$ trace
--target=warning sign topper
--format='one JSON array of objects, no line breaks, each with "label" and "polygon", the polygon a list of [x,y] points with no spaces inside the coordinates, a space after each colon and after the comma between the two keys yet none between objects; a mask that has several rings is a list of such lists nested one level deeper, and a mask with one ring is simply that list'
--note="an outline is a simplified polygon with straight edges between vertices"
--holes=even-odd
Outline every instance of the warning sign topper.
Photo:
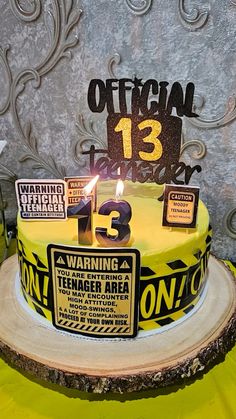
[{"label": "warning sign topper", "polygon": [[[94,178],[91,176],[80,176],[76,177],[65,177],[64,180],[66,181],[67,185],[67,194],[68,212],[68,216],[70,216],[71,208],[69,207],[76,207],[84,196],[84,187]],[[97,185],[95,185],[92,190],[88,197],[92,197],[91,198],[93,202],[93,211],[96,211],[97,205]]]},{"label": "warning sign topper", "polygon": [[67,219],[66,210],[65,194],[66,188],[66,183],[61,180],[51,180],[21,179],[16,182],[16,192],[18,205],[21,218],[26,220],[27,219],[31,220],[36,219]]},{"label": "warning sign topper", "polygon": [[199,195],[199,187],[187,186],[166,185],[164,192],[163,222],[163,226],[175,227],[192,228],[196,228],[196,220],[198,207]]},{"label": "warning sign topper", "polygon": [[53,323],[56,328],[93,337],[105,337],[109,338],[120,337],[134,337],[137,333],[138,301],[138,294],[140,267],[140,255],[137,249],[94,249],[70,247],[50,244],[48,248],[49,265],[52,288]]}]

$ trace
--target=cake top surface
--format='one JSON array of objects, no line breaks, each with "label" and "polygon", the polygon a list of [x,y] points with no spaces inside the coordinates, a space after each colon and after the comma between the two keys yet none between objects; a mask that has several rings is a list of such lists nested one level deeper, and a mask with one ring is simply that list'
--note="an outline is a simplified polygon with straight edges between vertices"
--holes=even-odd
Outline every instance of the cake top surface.
[{"label": "cake top surface", "polygon": [[[148,258],[158,257],[158,263],[179,259],[187,253],[193,254],[199,250],[205,241],[209,223],[209,216],[206,208],[201,200],[199,204],[196,228],[192,229],[162,227],[162,211],[163,203],[157,199],[162,193],[164,187],[151,183],[145,184],[133,183],[126,180],[124,194],[121,199],[128,201],[132,209],[132,217],[130,221],[131,235],[131,239],[127,246],[136,248],[140,251],[142,264],[148,263]],[[24,242],[27,241],[33,252],[39,254],[43,262],[47,262],[47,257],[46,250],[47,244],[60,244],[74,246],[78,246],[78,220],[73,218],[68,219],[64,221],[23,221],[18,216],[18,229],[19,239],[24,238]],[[114,199],[116,181],[98,182],[98,207],[106,200]],[[115,231],[111,229],[111,221],[112,217],[118,217],[117,213],[113,212],[109,216],[105,216],[95,213],[93,217],[93,227],[100,226],[108,228],[109,234],[114,234]],[[94,235],[94,241],[92,247],[100,247]]]}]

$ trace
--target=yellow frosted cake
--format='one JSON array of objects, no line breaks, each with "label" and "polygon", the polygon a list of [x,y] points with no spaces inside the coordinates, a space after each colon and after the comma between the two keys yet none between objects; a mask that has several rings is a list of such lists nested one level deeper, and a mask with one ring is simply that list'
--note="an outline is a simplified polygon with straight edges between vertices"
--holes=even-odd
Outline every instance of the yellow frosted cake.
[{"label": "yellow frosted cake", "polygon": [[[141,271],[139,295],[139,307],[138,324],[139,330],[148,331],[166,326],[182,318],[194,309],[204,293],[206,282],[206,272],[211,241],[211,230],[209,226],[209,215],[205,206],[200,200],[199,204],[196,229],[189,229],[162,227],[162,211],[163,203],[157,200],[161,192],[160,187],[155,184],[137,184],[126,181],[124,199],[130,203],[132,210],[132,217],[130,222],[131,234],[130,242],[125,247],[139,249],[141,260]],[[24,298],[30,307],[40,315],[52,322],[52,314],[53,306],[48,268],[47,245],[52,244],[57,244],[79,248],[77,232],[78,228],[78,220],[71,218],[64,221],[33,221],[23,220],[18,217],[18,250],[20,267],[21,287]],[[114,197],[115,181],[101,182],[98,186],[98,207],[103,202]],[[93,221],[94,229],[97,225],[109,228],[112,216],[105,216],[95,213]],[[94,243],[87,249],[101,247],[94,237]]]}]

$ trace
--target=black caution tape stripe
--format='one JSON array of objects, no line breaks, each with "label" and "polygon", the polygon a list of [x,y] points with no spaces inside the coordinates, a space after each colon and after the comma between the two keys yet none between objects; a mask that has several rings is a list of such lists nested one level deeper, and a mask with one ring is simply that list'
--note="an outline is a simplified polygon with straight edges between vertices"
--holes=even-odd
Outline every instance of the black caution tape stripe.
[{"label": "black caution tape stripe", "polygon": [[42,316],[46,318],[46,316],[42,309],[35,303],[33,301],[33,305],[34,307],[36,312]]},{"label": "black caution tape stripe", "polygon": [[173,322],[175,320],[170,317],[167,317],[167,318],[160,320],[157,322],[156,323],[160,326],[164,326],[169,324]]},{"label": "black caution tape stripe", "polygon": [[80,330],[83,330],[85,327],[85,325],[82,325],[80,328]]},{"label": "black caution tape stripe", "polygon": [[187,266],[183,261],[179,259],[180,260],[176,260],[172,262],[167,263],[168,266],[173,270],[182,269],[187,268]]},{"label": "black caution tape stripe", "polygon": [[32,252],[32,254],[34,257],[38,268],[42,268],[46,270],[47,270],[47,268],[42,262],[38,256],[38,255]]},{"label": "black caution tape stripe", "polygon": [[212,238],[209,234],[206,239],[206,244],[212,243],[211,242]]},{"label": "black caution tape stripe", "polygon": [[96,326],[90,331],[93,332],[97,331],[97,327]]},{"label": "black caution tape stripe", "polygon": [[201,250],[200,250],[194,254],[194,256],[198,261],[200,259],[202,254]]},{"label": "black caution tape stripe", "polygon": [[185,309],[183,309],[184,313],[186,314],[190,312],[194,307],[194,305],[191,305]]},{"label": "black caution tape stripe", "polygon": [[117,333],[121,333],[119,332],[123,331],[123,327],[120,327],[117,331]]},{"label": "black caution tape stripe", "polygon": [[98,333],[102,332],[103,328],[104,327],[100,327],[97,331],[97,333]]},{"label": "black caution tape stripe", "polygon": [[67,325],[67,321],[60,320],[57,322],[61,325],[66,326]]},{"label": "black caution tape stripe", "polygon": [[18,241],[20,245],[20,249],[18,246],[18,248],[26,258],[25,248],[23,242],[20,240],[18,240]]},{"label": "black caution tape stripe", "polygon": [[[158,328],[159,328],[170,324],[176,320],[170,317],[166,317],[166,318],[158,320],[159,321],[152,321],[153,326],[155,323],[157,329]],[[142,331],[143,330],[149,330],[145,328],[139,325],[139,326],[138,330]]]},{"label": "black caution tape stripe", "polygon": [[157,274],[153,271],[153,270],[148,267],[141,267],[141,275],[142,277],[146,277]]}]

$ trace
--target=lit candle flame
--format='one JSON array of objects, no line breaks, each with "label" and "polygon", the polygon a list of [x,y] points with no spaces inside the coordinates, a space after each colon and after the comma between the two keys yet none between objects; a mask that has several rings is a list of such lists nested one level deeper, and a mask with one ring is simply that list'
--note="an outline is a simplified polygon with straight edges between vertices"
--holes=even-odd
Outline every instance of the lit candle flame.
[{"label": "lit candle flame", "polygon": [[84,196],[87,197],[90,193],[91,195],[91,193],[99,178],[99,175],[96,175],[83,189]]},{"label": "lit candle flame", "polygon": [[117,182],[116,193],[116,200],[119,200],[120,198],[123,194],[124,188],[124,184],[122,180],[120,178]]}]

